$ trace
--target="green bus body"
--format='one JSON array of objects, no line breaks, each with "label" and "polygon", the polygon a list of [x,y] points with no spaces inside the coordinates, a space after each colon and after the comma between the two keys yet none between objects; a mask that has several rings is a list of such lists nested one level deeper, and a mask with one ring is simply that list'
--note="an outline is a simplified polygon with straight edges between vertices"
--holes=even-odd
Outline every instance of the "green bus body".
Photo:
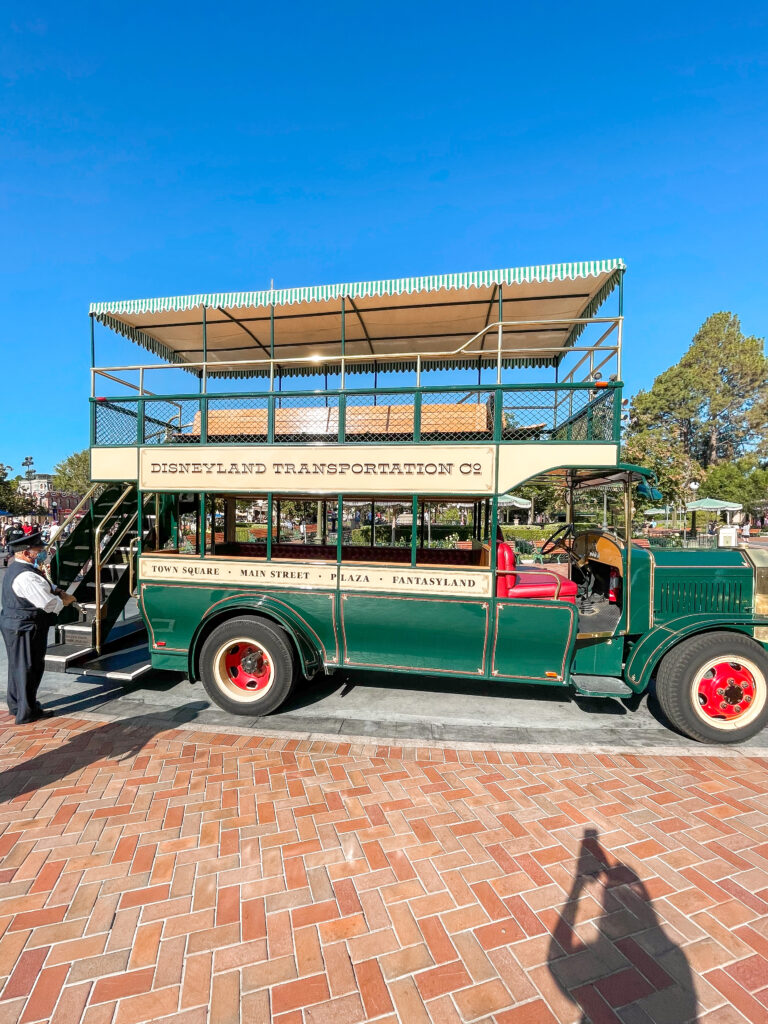
[{"label": "green bus body", "polygon": [[[321,670],[343,667],[466,677],[484,680],[568,686],[573,675],[622,677],[634,692],[645,691],[662,656],[684,637],[714,629],[730,629],[762,638],[768,617],[753,614],[756,567],[742,550],[692,551],[654,551],[633,547],[629,587],[629,620],[611,636],[578,636],[578,612],[572,604],[553,600],[411,596],[388,592],[363,594],[345,591],[341,583],[333,591],[260,587],[256,590],[194,582],[165,583],[141,581],[141,608],[150,634],[152,663],[155,668],[178,670],[198,679],[200,647],[213,626],[238,612],[266,617],[284,627],[296,645],[305,678]],[[366,565],[354,566],[363,574]]]}]

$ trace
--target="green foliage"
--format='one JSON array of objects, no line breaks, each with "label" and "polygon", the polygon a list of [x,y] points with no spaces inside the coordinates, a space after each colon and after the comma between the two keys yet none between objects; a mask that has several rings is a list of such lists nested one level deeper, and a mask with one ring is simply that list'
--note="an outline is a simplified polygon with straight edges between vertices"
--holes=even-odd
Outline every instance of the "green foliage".
[{"label": "green foliage", "polygon": [[551,523],[546,526],[525,526],[501,525],[502,533],[506,541],[537,541],[542,542],[561,524],[553,524]]},{"label": "green foliage", "polygon": [[529,524],[533,523],[536,515],[540,513],[547,513],[551,519],[563,509],[563,488],[553,483],[545,483],[541,484],[529,484],[514,489],[515,495],[531,501],[531,506],[528,510],[520,509],[517,513],[521,521],[525,520]]},{"label": "green foliage", "polygon": [[[680,441],[667,439],[660,433],[651,429],[644,429],[628,436],[622,446],[622,460],[627,462],[653,470],[657,476],[658,486],[663,495],[663,503],[679,506],[691,500],[693,495],[687,484],[691,482],[700,482],[704,474],[703,468],[688,454]],[[636,497],[636,505],[642,510],[660,503]]]},{"label": "green foliage", "polygon": [[[623,459],[655,470],[665,502],[679,506],[695,497],[687,485],[694,480],[701,484],[697,497],[711,496],[740,502],[750,509],[766,501],[766,482],[757,461],[768,452],[768,366],[762,338],[743,335],[738,317],[725,311],[711,315],[703,324],[679,362],[658,376],[649,391],[640,391],[632,401],[629,424],[622,446]],[[650,507],[650,501],[637,500],[638,508]]]},{"label": "green foliage", "polygon": [[0,483],[0,509],[6,510],[10,515],[17,516],[36,514],[40,511],[37,500],[33,497],[18,492],[18,486],[19,478],[11,480],[3,479]]},{"label": "green foliage", "polygon": [[757,508],[768,502],[768,468],[761,468],[754,458],[747,457],[736,461],[713,466],[704,477],[699,493],[699,497],[716,497],[723,500],[741,503],[747,511]]},{"label": "green foliage", "polygon": [[69,456],[54,467],[54,478],[52,484],[53,490],[76,494],[84,494],[91,486],[89,450],[85,449]]},{"label": "green foliage", "polygon": [[765,451],[768,422],[768,361],[764,355],[763,339],[742,334],[738,317],[728,312],[719,312],[709,317],[699,330],[679,362],[656,378],[650,390],[638,392],[632,403],[628,437],[639,435],[647,441],[651,434],[667,443],[673,456],[681,452],[705,469],[721,462]]}]

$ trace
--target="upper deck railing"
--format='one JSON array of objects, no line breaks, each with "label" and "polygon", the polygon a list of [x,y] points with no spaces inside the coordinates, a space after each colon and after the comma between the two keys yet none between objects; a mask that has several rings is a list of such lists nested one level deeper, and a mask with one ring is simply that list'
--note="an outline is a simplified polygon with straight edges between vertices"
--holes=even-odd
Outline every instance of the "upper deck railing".
[{"label": "upper deck railing", "polygon": [[[414,366],[416,387],[351,388],[346,385],[356,364],[370,364],[370,356],[346,355],[230,361],[225,372],[262,377],[263,387],[250,393],[211,390],[221,384],[222,364],[210,361],[92,368],[91,444],[97,446],[196,444],[396,443],[590,441],[618,442],[621,428],[621,316],[592,319],[501,322],[489,325],[457,348],[424,356],[405,353],[388,354],[387,363],[407,362]],[[563,356],[563,348],[527,348],[505,344],[504,329],[563,324],[571,326],[602,325],[606,328],[594,344],[569,346],[565,354],[574,361],[571,370],[553,384],[502,384],[504,361]],[[422,366],[441,359],[478,358],[478,366],[496,365],[496,384],[422,386]],[[190,371],[198,376],[198,394],[160,394],[145,387],[149,373],[154,387],[158,372],[173,369]],[[338,389],[283,390],[282,371],[292,368],[339,374]],[[135,393],[131,396],[97,397],[96,382],[111,381]],[[607,382],[602,379],[604,367],[615,371]],[[119,375],[131,372],[136,382]],[[488,347],[489,335],[496,345]]]},{"label": "upper deck railing", "polygon": [[147,396],[92,399],[92,446],[236,444],[511,442],[559,442],[619,441],[621,422],[621,383],[595,382],[590,384],[467,386],[378,389],[350,389],[343,392],[322,390],[255,394]]}]

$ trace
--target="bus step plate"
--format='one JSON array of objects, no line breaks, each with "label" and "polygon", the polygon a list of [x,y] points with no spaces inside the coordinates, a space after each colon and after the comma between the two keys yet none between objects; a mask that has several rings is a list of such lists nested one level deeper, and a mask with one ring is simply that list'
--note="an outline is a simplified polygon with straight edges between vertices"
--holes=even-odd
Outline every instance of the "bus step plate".
[{"label": "bus step plate", "polygon": [[634,691],[622,680],[616,677],[572,674],[570,678],[571,684],[579,695],[594,697],[627,697],[632,695]]},{"label": "bus step plate", "polygon": [[96,658],[90,659],[67,671],[74,674],[104,678],[117,681],[128,682],[132,681],[151,669],[151,663],[148,648],[145,643],[124,650],[102,655]]},{"label": "bus step plate", "polygon": [[45,662],[45,671],[63,673],[73,665],[80,662],[89,655],[93,654],[95,649],[90,644],[80,643],[56,643],[47,648]]}]

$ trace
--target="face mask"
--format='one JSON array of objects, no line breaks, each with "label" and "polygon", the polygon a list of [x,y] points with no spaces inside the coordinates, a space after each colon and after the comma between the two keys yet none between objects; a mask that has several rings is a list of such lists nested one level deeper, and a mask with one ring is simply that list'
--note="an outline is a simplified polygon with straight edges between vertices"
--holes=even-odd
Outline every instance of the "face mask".
[{"label": "face mask", "polygon": [[44,550],[38,553],[35,560],[35,564],[38,566],[42,566],[46,562],[47,558],[47,552]]}]

